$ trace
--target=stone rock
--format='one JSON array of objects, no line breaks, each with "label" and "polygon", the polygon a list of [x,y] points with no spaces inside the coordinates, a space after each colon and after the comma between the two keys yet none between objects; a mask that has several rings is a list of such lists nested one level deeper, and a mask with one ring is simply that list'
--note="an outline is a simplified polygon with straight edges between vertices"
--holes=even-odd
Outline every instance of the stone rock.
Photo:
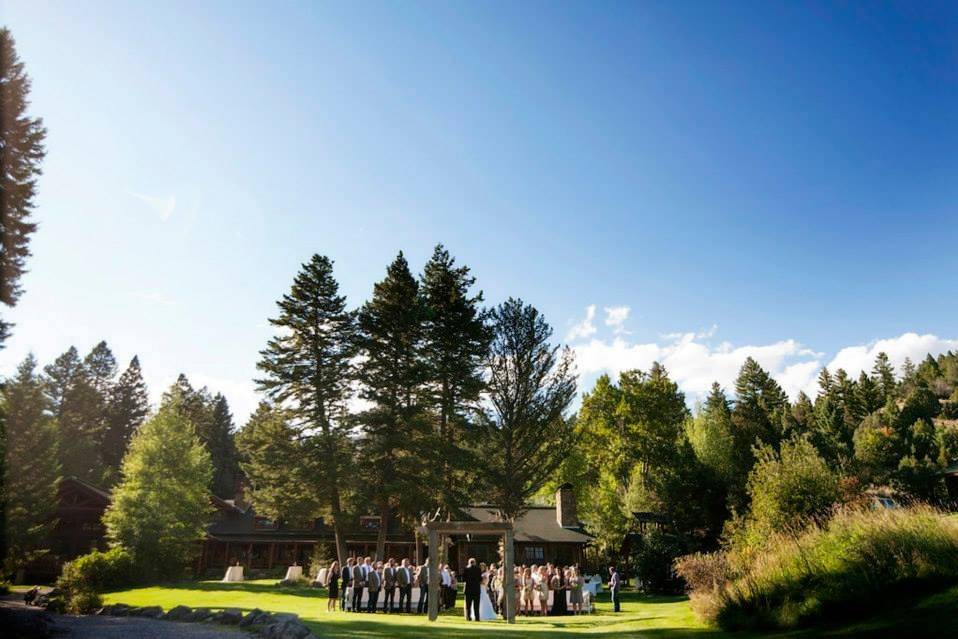
[{"label": "stone rock", "polygon": [[147,607],[143,607],[138,610],[137,616],[157,619],[163,617],[163,611],[161,607],[157,606],[149,606]]},{"label": "stone rock", "polygon": [[242,627],[245,627],[253,625],[258,617],[265,613],[261,610],[257,608],[247,613],[241,620],[238,624]]},{"label": "stone rock", "polygon": [[166,612],[165,619],[173,621],[182,621],[193,614],[193,609],[184,605],[179,605]]},{"label": "stone rock", "polygon": [[243,620],[243,616],[240,610],[233,608],[232,608],[221,611],[215,614],[213,620],[219,623],[229,625],[237,625]]},{"label": "stone rock", "polygon": [[197,622],[203,622],[211,620],[214,616],[211,610],[207,608],[196,608],[187,619],[183,619],[186,621]]}]

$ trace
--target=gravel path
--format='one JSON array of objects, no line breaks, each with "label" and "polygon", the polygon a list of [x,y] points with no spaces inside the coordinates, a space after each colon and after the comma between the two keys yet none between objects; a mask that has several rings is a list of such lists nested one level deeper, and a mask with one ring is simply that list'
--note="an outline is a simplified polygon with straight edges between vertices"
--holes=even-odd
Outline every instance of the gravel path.
[{"label": "gravel path", "polygon": [[[251,639],[251,634],[241,630],[216,624],[185,623],[133,617],[80,616],[48,614],[47,618],[52,621],[50,627],[52,637],[68,639]],[[24,606],[21,594],[0,597],[0,608],[9,608],[39,615],[44,613],[38,609]],[[0,637],[4,636],[3,628],[0,626]]]},{"label": "gravel path", "polygon": [[95,616],[76,617],[67,615],[53,615],[54,619],[53,629],[55,636],[83,639],[250,639],[251,635],[243,631],[218,625],[175,622],[140,618]]}]

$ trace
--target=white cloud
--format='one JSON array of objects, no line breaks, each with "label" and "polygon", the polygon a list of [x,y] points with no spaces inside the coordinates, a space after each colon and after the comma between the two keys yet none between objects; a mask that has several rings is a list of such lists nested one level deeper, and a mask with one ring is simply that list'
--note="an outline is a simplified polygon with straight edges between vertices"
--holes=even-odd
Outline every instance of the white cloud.
[{"label": "white cloud", "polygon": [[624,323],[627,319],[631,309],[627,306],[619,306],[615,307],[605,307],[605,325],[612,327],[615,334],[623,334],[627,333],[624,328]]},{"label": "white cloud", "polygon": [[[604,372],[616,377],[622,371],[632,369],[648,370],[654,361],[663,364],[691,402],[702,398],[716,381],[730,393],[740,368],[747,357],[751,357],[774,376],[793,400],[803,390],[814,397],[818,373],[826,361],[826,355],[809,348],[792,338],[767,344],[735,345],[725,341],[714,346],[706,341],[716,333],[714,325],[709,331],[666,334],[659,342],[633,343],[617,334],[609,340],[595,338],[573,346],[576,356],[577,367],[582,377],[582,390],[587,390],[592,378]],[[842,367],[851,375],[857,376],[861,370],[869,371],[878,352],[886,352],[897,369],[907,356],[917,363],[929,353],[935,355],[945,351],[958,349],[958,340],[940,338],[929,334],[906,333],[900,336],[843,348],[827,363],[830,371]]]},{"label": "white cloud", "polygon": [[169,219],[176,207],[176,199],[175,195],[171,194],[165,197],[161,197],[142,194],[130,191],[129,195],[147,204],[153,211],[159,215],[161,220],[165,221]]},{"label": "white cloud", "polygon": [[580,322],[571,327],[567,334],[566,341],[573,341],[577,339],[584,339],[595,334],[597,330],[594,324],[594,320],[596,312],[596,305],[593,304],[586,307],[586,317]]}]

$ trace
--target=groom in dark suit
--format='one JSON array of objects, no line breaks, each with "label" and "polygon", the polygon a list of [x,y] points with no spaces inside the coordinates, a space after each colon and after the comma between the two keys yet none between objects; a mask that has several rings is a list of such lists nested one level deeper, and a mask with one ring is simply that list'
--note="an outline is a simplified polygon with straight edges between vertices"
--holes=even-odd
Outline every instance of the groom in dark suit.
[{"label": "groom in dark suit", "polygon": [[481,591],[482,573],[474,558],[470,558],[466,568],[463,572],[463,578],[465,585],[465,610],[467,622],[471,620],[470,612],[477,622],[481,619],[479,613]]}]

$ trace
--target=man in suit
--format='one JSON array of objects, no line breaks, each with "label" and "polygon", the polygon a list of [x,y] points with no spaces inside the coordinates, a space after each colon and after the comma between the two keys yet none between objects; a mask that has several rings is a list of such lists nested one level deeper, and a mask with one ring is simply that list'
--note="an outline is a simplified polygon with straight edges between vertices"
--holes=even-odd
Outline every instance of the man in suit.
[{"label": "man in suit", "polygon": [[375,613],[377,608],[380,590],[382,585],[382,577],[381,573],[382,565],[380,561],[367,572],[366,579],[368,595],[367,610],[368,613]]},{"label": "man in suit", "polygon": [[355,568],[355,561],[353,557],[348,557],[340,578],[342,579],[340,597],[341,597],[340,610],[345,611],[346,607],[347,589],[350,584],[352,577],[352,572]]},{"label": "man in suit", "polygon": [[620,582],[620,578],[615,566],[609,566],[609,572],[610,576],[609,585],[613,607],[613,612],[617,613],[620,612],[620,600],[619,596]]},{"label": "man in suit", "polygon": [[361,608],[361,601],[366,582],[366,576],[372,569],[370,557],[366,557],[363,564],[357,566],[353,569],[352,576],[353,595],[352,608],[352,612],[360,612]]},{"label": "man in suit", "polygon": [[[383,579],[384,603],[384,613],[395,612],[394,605],[395,595],[395,591],[397,583],[397,570],[394,559],[390,558],[384,567],[382,575]],[[400,609],[402,606],[402,601],[400,592]]]},{"label": "man in suit", "polygon": [[413,573],[408,560],[403,558],[401,566],[397,570],[397,581],[399,589],[399,612],[411,613],[411,595],[413,579]]},{"label": "man in suit", "polygon": [[477,622],[480,620],[479,612],[482,583],[482,572],[475,559],[470,557],[466,569],[462,572],[465,585],[465,610],[466,620],[471,621],[473,616]]},{"label": "man in suit", "polygon": [[417,606],[417,614],[423,614],[423,612],[428,610],[429,575],[429,565],[427,560],[419,569],[416,578],[416,584],[419,589],[419,596]]}]

